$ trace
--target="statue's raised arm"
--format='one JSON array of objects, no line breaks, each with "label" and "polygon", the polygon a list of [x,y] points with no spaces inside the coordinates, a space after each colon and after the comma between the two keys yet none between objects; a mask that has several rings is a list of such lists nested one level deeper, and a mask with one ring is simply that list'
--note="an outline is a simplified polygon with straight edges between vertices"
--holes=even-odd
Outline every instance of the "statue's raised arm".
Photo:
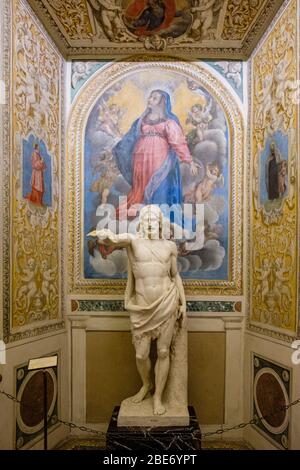
[{"label": "statue's raised arm", "polygon": [[89,233],[87,236],[97,237],[98,239],[98,243],[105,245],[118,247],[121,248],[130,246],[132,240],[133,240],[134,236],[128,233],[116,234],[111,231],[112,230],[106,229],[102,229],[100,230],[95,230]]}]

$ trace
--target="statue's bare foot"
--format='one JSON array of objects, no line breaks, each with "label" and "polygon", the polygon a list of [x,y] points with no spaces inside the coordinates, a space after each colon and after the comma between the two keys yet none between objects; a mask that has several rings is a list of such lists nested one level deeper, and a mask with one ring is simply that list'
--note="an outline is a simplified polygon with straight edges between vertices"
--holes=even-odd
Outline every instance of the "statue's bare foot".
[{"label": "statue's bare foot", "polygon": [[130,398],[133,403],[139,403],[144,400],[144,399],[146,396],[150,391],[152,387],[152,385],[151,383],[147,385],[143,385],[137,394]]},{"label": "statue's bare foot", "polygon": [[166,408],[163,405],[160,399],[154,398],[154,415],[162,415],[166,412]]}]

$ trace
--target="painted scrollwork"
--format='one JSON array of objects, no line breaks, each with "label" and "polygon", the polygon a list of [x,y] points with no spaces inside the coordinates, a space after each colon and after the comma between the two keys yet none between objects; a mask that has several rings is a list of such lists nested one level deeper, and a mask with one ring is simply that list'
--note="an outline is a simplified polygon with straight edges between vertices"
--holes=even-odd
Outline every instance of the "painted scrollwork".
[{"label": "painted scrollwork", "polygon": [[[151,16],[159,22],[159,10],[163,14],[169,6],[159,0],[148,0],[140,14],[133,18],[127,15],[127,9],[120,0],[90,0],[75,2],[71,0],[62,3],[56,0],[50,3],[46,0],[42,0],[62,26],[70,40],[77,39],[84,40],[88,39],[92,42],[105,39],[115,43],[138,43],[142,42],[146,50],[165,50],[167,46],[188,42],[195,43],[205,40],[211,40],[216,38],[219,27],[219,21],[220,12],[224,7],[224,3],[220,0],[193,0],[177,7],[175,1],[176,13],[176,22],[161,29],[158,27],[148,31],[141,32]],[[175,15],[175,11],[171,14]]]},{"label": "painted scrollwork", "polygon": [[[13,68],[14,72],[13,89],[13,160],[12,199],[12,327],[17,328],[38,321],[58,319],[59,314],[59,221],[60,127],[61,123],[60,116],[61,111],[60,98],[62,59],[33,18],[28,8],[22,0],[15,0],[14,5],[13,39],[14,43]],[[61,2],[53,2],[54,7]],[[26,173],[28,182],[26,187]]]},{"label": "painted scrollwork", "polygon": [[[26,215],[26,203],[19,205],[19,217],[14,221],[15,235],[15,264],[14,291],[13,289],[14,301],[13,323],[15,327],[20,326],[37,321],[55,319],[57,316],[59,297],[58,285],[59,277],[57,262],[57,237],[55,227],[57,220],[51,221],[48,225],[53,225],[54,229],[47,230],[48,238],[46,239],[43,227],[37,224],[34,231]],[[24,222],[27,224],[24,229]],[[53,216],[57,219],[57,214]]]},{"label": "painted scrollwork", "polygon": [[[80,56],[97,59],[100,55],[109,59],[153,50],[181,53],[187,58],[216,57],[232,60],[233,57],[243,59],[250,56],[262,30],[273,17],[276,10],[282,4],[282,0],[172,0],[69,0],[65,1],[35,0],[28,0],[28,2],[47,27],[56,42],[60,44],[63,54],[75,60]],[[160,41],[146,37],[156,35],[160,36]],[[146,31],[148,26],[149,16],[152,16],[150,28]]]},{"label": "painted scrollwork", "polygon": [[[287,230],[283,233],[280,227],[273,228],[272,234],[267,230],[261,231],[258,227],[256,235],[260,234],[261,240],[256,246],[256,257],[253,261],[253,296],[255,300],[255,307],[252,318],[253,321],[271,325],[277,327],[290,329],[293,323],[293,312],[292,308],[293,302],[293,286],[296,276],[296,270],[293,261],[296,248],[295,246],[293,230]],[[271,256],[269,246],[275,247]]]},{"label": "painted scrollwork", "polygon": [[251,249],[252,266],[251,281],[252,285],[251,304],[251,322],[265,325],[270,329],[274,328],[286,330],[290,334],[296,331],[297,324],[297,269],[298,245],[296,241],[297,231],[297,196],[295,186],[297,179],[297,141],[296,137],[297,121],[297,108],[294,96],[297,89],[297,33],[297,21],[296,2],[292,1],[288,6],[254,57],[252,64],[252,87],[253,105],[252,128],[252,194]]},{"label": "painted scrollwork", "polygon": [[242,40],[251,25],[252,21],[256,18],[265,5],[267,1],[253,0],[228,0],[226,15],[225,16],[224,27],[222,35],[222,39],[238,40]]},{"label": "painted scrollwork", "polygon": [[64,28],[70,39],[90,39],[93,35],[92,28],[90,24],[85,0],[50,0],[52,1],[42,0],[50,11],[52,11]]}]

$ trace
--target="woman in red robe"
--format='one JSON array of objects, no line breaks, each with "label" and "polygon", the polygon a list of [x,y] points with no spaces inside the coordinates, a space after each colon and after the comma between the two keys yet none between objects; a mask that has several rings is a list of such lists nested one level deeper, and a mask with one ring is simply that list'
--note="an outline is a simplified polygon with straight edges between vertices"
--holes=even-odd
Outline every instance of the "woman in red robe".
[{"label": "woman in red robe", "polygon": [[40,154],[39,148],[38,144],[35,144],[33,154],[32,152],[31,161],[32,170],[31,181],[31,193],[26,196],[26,200],[27,199],[34,204],[41,206],[43,206],[43,197],[45,190],[44,179],[44,175],[43,173],[46,168],[45,162],[44,161]]},{"label": "woman in red robe", "polygon": [[127,200],[117,208],[116,214],[118,219],[130,217],[135,217],[139,204],[166,204],[170,206],[183,203],[179,162],[190,163],[192,175],[197,175],[197,168],[193,161],[184,135],[178,119],[171,111],[170,96],[162,90],[153,90],[149,96],[146,111],[132,126],[130,130],[113,149],[119,169],[124,178],[130,183],[131,189],[127,195]]}]

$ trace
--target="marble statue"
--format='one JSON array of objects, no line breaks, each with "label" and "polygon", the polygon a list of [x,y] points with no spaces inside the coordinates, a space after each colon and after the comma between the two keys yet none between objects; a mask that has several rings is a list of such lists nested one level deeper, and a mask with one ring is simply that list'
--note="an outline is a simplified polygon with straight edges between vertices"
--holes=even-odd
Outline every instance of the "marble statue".
[{"label": "marble statue", "polygon": [[[125,295],[125,307],[130,313],[131,328],[133,341],[136,353],[136,364],[143,385],[136,395],[123,401],[119,415],[118,425],[188,425],[187,392],[187,361],[186,302],[182,281],[177,269],[177,248],[174,242],[163,237],[163,216],[161,210],[156,205],[147,205],[140,211],[139,226],[136,235],[125,233],[117,235],[107,229],[92,232],[90,235],[98,237],[98,243],[110,246],[126,248],[128,257],[128,277]],[[152,389],[151,374],[150,348],[152,340],[157,340],[157,358],[155,366],[155,384],[153,397],[149,396]],[[163,415],[164,419],[159,420]]]}]

